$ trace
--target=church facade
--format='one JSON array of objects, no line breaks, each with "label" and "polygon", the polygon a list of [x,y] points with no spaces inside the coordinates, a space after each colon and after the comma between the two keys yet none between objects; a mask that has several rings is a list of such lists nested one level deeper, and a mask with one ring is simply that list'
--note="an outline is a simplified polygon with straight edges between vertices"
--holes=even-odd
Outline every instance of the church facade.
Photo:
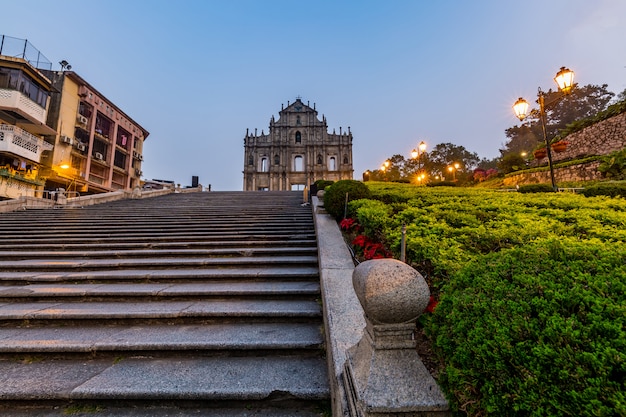
[{"label": "church facade", "polygon": [[352,148],[352,134],[349,127],[345,132],[341,127],[338,133],[329,134],[325,115],[320,121],[315,106],[311,107],[297,98],[295,102],[282,107],[277,121],[272,115],[267,135],[263,130],[260,135],[247,131],[244,140],[244,176],[243,191],[264,190],[298,190],[309,189],[316,180],[330,180],[353,179]]}]

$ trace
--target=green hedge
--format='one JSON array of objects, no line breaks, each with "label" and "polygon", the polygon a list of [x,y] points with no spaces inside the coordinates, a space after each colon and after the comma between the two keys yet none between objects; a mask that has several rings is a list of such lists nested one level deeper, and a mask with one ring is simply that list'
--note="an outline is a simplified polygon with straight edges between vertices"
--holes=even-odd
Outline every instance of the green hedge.
[{"label": "green hedge", "polygon": [[518,191],[521,193],[538,193],[555,192],[551,185],[547,184],[526,184],[528,185],[523,185],[519,187]]},{"label": "green hedge", "polygon": [[440,301],[431,320],[426,321],[428,332],[434,336],[436,348],[445,359],[446,367],[440,383],[457,398],[456,406],[471,415],[572,416],[609,416],[626,415],[626,332],[624,328],[626,321],[626,245],[622,243],[582,242],[576,239],[560,239],[541,242],[487,255],[467,264],[442,288]]},{"label": "green hedge", "polygon": [[600,196],[619,197],[626,198],[626,183],[599,183],[593,186],[585,187],[581,192],[581,194],[587,196],[587,197]]}]

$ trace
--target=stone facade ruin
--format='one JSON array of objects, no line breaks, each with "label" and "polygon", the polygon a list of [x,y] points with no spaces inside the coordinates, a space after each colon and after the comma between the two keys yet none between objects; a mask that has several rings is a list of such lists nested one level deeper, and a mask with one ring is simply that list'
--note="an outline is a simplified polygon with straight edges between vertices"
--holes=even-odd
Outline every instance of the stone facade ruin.
[{"label": "stone facade ruin", "polygon": [[278,120],[271,118],[268,133],[257,134],[256,128],[253,134],[247,131],[244,140],[244,176],[243,191],[264,190],[298,190],[309,189],[316,180],[330,180],[353,179],[352,141],[353,137],[349,127],[345,132],[341,127],[338,134],[334,131],[329,135],[325,115],[319,120],[315,104],[311,107],[297,98],[295,102],[281,109]]}]

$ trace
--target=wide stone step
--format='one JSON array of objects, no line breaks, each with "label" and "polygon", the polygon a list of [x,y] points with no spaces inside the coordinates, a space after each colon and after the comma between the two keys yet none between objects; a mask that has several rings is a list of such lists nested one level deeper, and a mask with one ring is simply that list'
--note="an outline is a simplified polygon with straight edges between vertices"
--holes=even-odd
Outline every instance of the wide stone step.
[{"label": "wide stone step", "polygon": [[36,401],[61,399],[66,400],[185,400],[222,401],[257,401],[269,399],[273,396],[279,396],[305,400],[326,400],[329,395],[327,372],[323,358],[294,356],[236,357],[211,356],[191,358],[161,358],[137,357],[75,361],[69,359],[30,361],[0,360],[0,400]]},{"label": "wide stone step", "polygon": [[4,261],[0,260],[0,270],[7,271],[29,271],[40,270],[51,271],[60,270],[67,271],[76,270],[134,268],[152,268],[156,269],[163,268],[201,268],[205,267],[228,268],[248,267],[252,265],[279,265],[283,266],[296,265],[317,265],[317,256],[259,256],[255,257],[245,256],[239,257],[225,257],[215,258],[205,257],[201,258],[191,257],[165,258],[157,257],[153,258],[99,259],[65,258],[61,260],[53,258],[45,259],[32,259]]},{"label": "wide stone step", "polygon": [[33,299],[61,299],[84,298],[94,299],[110,297],[125,298],[150,298],[157,299],[180,298],[184,297],[188,299],[224,297],[225,296],[249,297],[268,296],[313,296],[320,293],[320,286],[318,281],[231,281],[227,282],[177,283],[149,283],[135,284],[131,283],[113,284],[35,284],[16,286],[0,286],[0,300]]},{"label": "wide stone step", "polygon": [[69,272],[63,271],[18,271],[0,272],[0,283],[37,282],[79,282],[83,281],[98,282],[173,282],[201,282],[205,280],[240,279],[272,279],[287,280],[317,279],[319,275],[319,270],[317,266],[300,266],[296,265],[288,266],[261,266],[256,267],[179,269],[117,269]]},{"label": "wide stone step", "polygon": [[[81,243],[68,243],[64,240],[48,240],[47,244],[39,240],[23,245],[31,251],[47,251],[54,253],[61,251],[112,251],[145,250],[149,249],[158,250],[204,249],[209,250],[215,249],[224,250],[245,250],[252,249],[257,250],[268,249],[279,249],[318,248],[315,238],[309,239],[275,240],[222,240],[168,241],[141,240],[127,242],[113,241],[101,243],[95,243],[91,240],[86,240]],[[0,259],[13,253],[18,253],[16,243],[6,244],[4,239],[0,243]]]},{"label": "wide stone step", "polygon": [[66,243],[124,242],[165,242],[174,240],[179,242],[196,241],[203,239],[220,241],[263,240],[268,242],[273,241],[279,241],[300,240],[304,239],[311,240],[315,239],[315,233],[302,233],[290,234],[278,233],[274,234],[265,232],[256,234],[244,232],[223,234],[198,232],[188,233],[183,232],[174,234],[166,235],[157,233],[145,234],[125,235],[121,234],[111,235],[100,234],[96,235],[86,232],[81,236],[57,234],[53,236],[30,235],[26,237],[22,234],[11,237],[2,235],[2,241],[3,245],[11,244],[13,247],[20,246],[28,246],[30,242],[61,244]]},{"label": "wide stone step", "polygon": [[89,233],[96,234],[105,233],[109,234],[136,233],[145,233],[154,232],[166,234],[171,234],[177,232],[190,232],[203,231],[217,233],[234,233],[244,230],[248,232],[258,231],[263,232],[294,232],[311,231],[310,227],[299,222],[295,222],[291,219],[286,219],[283,223],[271,224],[255,222],[255,224],[226,224],[222,222],[214,224],[196,222],[188,225],[172,224],[161,224],[139,225],[133,222],[118,225],[106,224],[102,225],[95,221],[84,225],[71,226],[60,222],[42,227],[45,223],[38,226],[34,224],[9,226],[3,224],[0,228],[7,236],[36,233],[41,236],[58,234],[61,230],[66,235]]},{"label": "wide stone step", "polygon": [[127,407],[123,407],[124,401],[116,400],[111,404],[104,404],[99,401],[95,404],[91,402],[78,402],[74,399],[70,405],[51,407],[38,407],[31,402],[22,408],[3,408],[0,401],[0,415],[15,417],[66,417],[70,415],[76,417],[178,417],[191,416],[198,417],[202,416],[235,417],[323,417],[329,415],[330,406],[314,401],[307,405],[300,401],[296,404],[290,404],[298,408],[290,408],[280,405],[276,399],[271,398],[266,402],[259,405],[254,401],[246,401],[242,409],[241,402],[236,401],[232,408],[206,408],[211,405],[203,401],[178,401],[184,404],[178,407],[170,405],[171,401],[167,401],[165,405],[159,405],[158,401],[152,400],[145,404],[139,404],[132,402]]},{"label": "wide stone step", "polygon": [[155,351],[174,352],[188,351],[251,352],[258,350],[283,350],[321,349],[323,345],[323,338],[320,332],[319,323],[302,323],[277,322],[273,323],[232,323],[210,324],[121,326],[117,325],[58,327],[47,325],[43,327],[24,327],[10,328],[0,327],[0,353],[48,354],[85,353],[92,354],[106,352],[122,353],[127,352],[150,354]]},{"label": "wide stone step", "polygon": [[114,302],[22,302],[0,303],[0,323],[19,320],[129,320],[207,318],[253,318],[257,317],[270,318],[274,317],[293,318],[312,318],[321,316],[321,307],[317,302],[304,300],[298,301],[265,299],[253,300],[240,300],[227,298],[204,301],[157,301],[147,302],[143,301],[130,303],[122,301]]},{"label": "wide stone step", "polygon": [[192,256],[197,257],[210,257],[267,256],[288,255],[292,256],[309,255],[313,255],[317,256],[317,249],[313,246],[308,247],[241,247],[225,248],[203,249],[154,249],[150,248],[142,250],[125,250],[121,249],[111,250],[83,250],[79,252],[75,251],[65,251],[61,250],[51,251],[20,250],[4,251],[0,254],[0,261],[8,259],[14,260],[36,258],[76,258],[78,255],[81,258],[117,258],[156,257],[170,257],[175,256],[188,257]]}]

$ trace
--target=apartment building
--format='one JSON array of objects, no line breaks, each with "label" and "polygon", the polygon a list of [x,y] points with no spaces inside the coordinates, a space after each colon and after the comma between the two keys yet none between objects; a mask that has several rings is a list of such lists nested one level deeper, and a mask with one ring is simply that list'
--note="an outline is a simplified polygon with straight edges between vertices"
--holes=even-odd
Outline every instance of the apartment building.
[{"label": "apartment building", "polygon": [[15,198],[22,196],[46,197],[48,191],[63,189],[71,196],[122,190],[130,190],[141,185],[143,154],[143,145],[150,133],[73,70],[66,61],[61,61],[61,70],[53,71],[51,61],[26,40],[0,35],[0,199]]},{"label": "apartment building", "polygon": [[46,124],[52,83],[43,71],[51,69],[52,63],[27,41],[0,35],[0,200],[16,198],[23,196],[41,196],[44,188],[45,178],[42,174],[42,157],[53,150],[53,144],[48,142],[45,138],[54,138],[56,131]]},{"label": "apartment building", "polygon": [[42,162],[46,168],[46,189],[65,188],[69,193],[88,194],[122,190],[130,190],[141,185],[143,154],[144,142],[150,133],[74,71],[62,70],[49,73],[53,88],[48,116],[48,124],[58,132],[54,142],[54,151],[44,157]]}]

